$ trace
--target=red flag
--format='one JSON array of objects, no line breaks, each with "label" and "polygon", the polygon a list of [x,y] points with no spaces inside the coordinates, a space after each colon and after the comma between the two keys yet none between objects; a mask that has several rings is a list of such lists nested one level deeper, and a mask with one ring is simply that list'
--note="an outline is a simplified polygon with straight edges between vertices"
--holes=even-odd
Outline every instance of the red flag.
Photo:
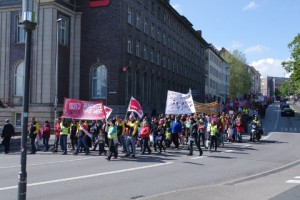
[{"label": "red flag", "polygon": [[106,119],[108,119],[108,118],[112,112],[113,110],[113,109],[106,106],[104,106],[105,113],[106,115]]},{"label": "red flag", "polygon": [[136,113],[141,119],[143,115],[143,111],[142,108],[137,100],[132,97],[131,98],[128,109],[127,111],[131,111]]}]

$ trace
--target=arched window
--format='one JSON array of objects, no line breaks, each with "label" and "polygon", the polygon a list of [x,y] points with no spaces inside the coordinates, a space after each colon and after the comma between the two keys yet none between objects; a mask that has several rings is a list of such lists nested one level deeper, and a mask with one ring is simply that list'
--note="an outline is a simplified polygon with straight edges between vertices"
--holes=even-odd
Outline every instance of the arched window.
[{"label": "arched window", "polygon": [[15,96],[23,96],[24,84],[24,62],[22,62],[16,67],[15,74],[15,88],[14,92]]},{"label": "arched window", "polygon": [[106,99],[107,97],[107,68],[103,65],[102,65],[95,68],[94,69],[92,75],[92,98],[95,99]]}]

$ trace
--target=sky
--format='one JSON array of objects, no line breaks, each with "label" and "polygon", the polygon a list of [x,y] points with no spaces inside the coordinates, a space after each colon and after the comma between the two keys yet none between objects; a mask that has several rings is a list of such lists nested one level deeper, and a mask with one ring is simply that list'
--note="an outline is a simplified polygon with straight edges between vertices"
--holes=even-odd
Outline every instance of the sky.
[{"label": "sky", "polygon": [[258,0],[254,1],[244,0],[170,0],[170,4],[176,9],[179,14],[183,15],[192,23],[195,30],[202,30],[202,36],[208,43],[212,43],[219,50],[223,47],[230,51],[238,50],[244,54],[248,65],[255,67],[260,73],[262,77],[270,76],[279,77],[288,77],[289,75],[281,65],[282,62],[290,59],[291,52],[288,46],[300,31],[300,0]]}]

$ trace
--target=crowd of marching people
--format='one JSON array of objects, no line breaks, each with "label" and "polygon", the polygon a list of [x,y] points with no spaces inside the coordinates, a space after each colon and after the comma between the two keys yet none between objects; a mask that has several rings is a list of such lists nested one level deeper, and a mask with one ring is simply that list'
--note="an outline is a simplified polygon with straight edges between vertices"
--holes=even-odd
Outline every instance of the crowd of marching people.
[{"label": "crowd of marching people", "polygon": [[98,155],[106,156],[107,161],[113,158],[118,158],[120,153],[125,157],[135,158],[137,155],[137,148],[140,148],[139,154],[141,155],[154,153],[161,154],[170,148],[181,149],[184,145],[188,147],[188,156],[194,155],[194,147],[198,149],[199,156],[203,155],[202,147],[211,151],[217,151],[218,147],[223,147],[226,142],[243,142],[243,134],[250,132],[250,141],[259,140],[263,133],[262,125],[258,116],[259,113],[254,111],[246,106],[229,112],[226,108],[222,110],[220,114],[213,114],[209,115],[204,113],[179,115],[163,115],[139,118],[133,113],[129,114],[123,120],[119,115],[103,120],[90,121],[70,119],[58,118],[55,124],[54,129],[55,140],[52,149],[50,149],[49,141],[51,128],[47,120],[41,128],[33,117],[29,132],[31,148],[30,154],[35,154],[40,148],[40,142],[42,141],[44,151],[52,150],[54,154],[60,150],[64,156],[71,151],[74,155],[83,154],[88,154],[92,151],[98,151]]}]

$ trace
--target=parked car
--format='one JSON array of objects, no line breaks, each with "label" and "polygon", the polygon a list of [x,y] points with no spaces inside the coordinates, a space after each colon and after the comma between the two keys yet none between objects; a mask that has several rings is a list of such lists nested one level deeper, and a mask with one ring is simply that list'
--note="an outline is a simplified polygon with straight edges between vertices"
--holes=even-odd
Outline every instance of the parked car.
[{"label": "parked car", "polygon": [[290,116],[295,117],[295,111],[293,109],[289,108],[283,108],[281,112],[281,116]]},{"label": "parked car", "polygon": [[290,106],[288,104],[284,103],[283,102],[280,106],[280,109],[283,110],[285,108],[290,108]]}]

